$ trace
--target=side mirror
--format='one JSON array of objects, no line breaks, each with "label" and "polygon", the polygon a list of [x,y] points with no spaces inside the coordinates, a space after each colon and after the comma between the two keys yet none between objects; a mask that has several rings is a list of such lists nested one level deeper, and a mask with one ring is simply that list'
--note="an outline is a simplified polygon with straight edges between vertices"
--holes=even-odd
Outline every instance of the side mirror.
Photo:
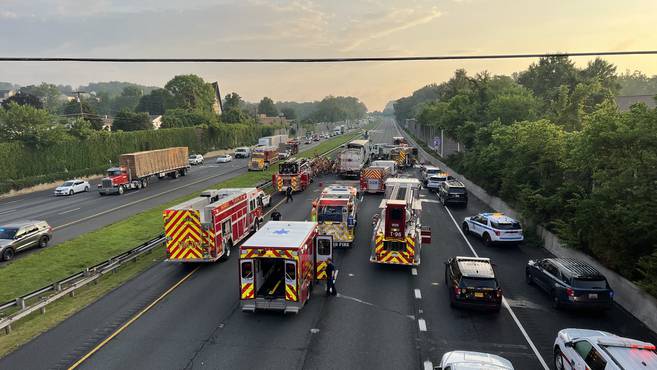
[{"label": "side mirror", "polygon": [[572,348],[574,347],[574,343],[571,341],[567,341],[569,342],[566,342],[563,344],[567,347]]}]

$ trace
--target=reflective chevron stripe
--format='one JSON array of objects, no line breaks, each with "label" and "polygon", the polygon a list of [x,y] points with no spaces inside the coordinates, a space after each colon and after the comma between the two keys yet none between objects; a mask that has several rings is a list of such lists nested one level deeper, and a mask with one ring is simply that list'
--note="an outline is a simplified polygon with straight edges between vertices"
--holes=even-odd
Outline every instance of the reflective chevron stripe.
[{"label": "reflective chevron stripe", "polygon": [[241,286],[241,299],[253,299],[255,291],[254,290],[254,284],[252,283],[242,283]]},{"label": "reflective chevron stripe", "polygon": [[320,261],[316,268],[316,278],[319,280],[325,280],[327,277],[326,269],[327,265],[327,262],[325,261]]},{"label": "reflective chevron stripe", "polygon": [[346,223],[342,222],[343,223],[335,223],[331,224],[323,223],[319,225],[318,229],[320,235],[329,235],[333,237],[334,242],[352,242],[354,239],[354,230],[347,227]]},{"label": "reflective chevron stripe", "polygon": [[242,249],[240,252],[240,258],[244,259],[253,258],[282,258],[296,260],[298,261],[298,256],[297,251],[293,250],[286,249],[260,248],[251,248],[247,249]]},{"label": "reflective chevron stripe", "polygon": [[277,187],[278,191],[283,191],[283,181],[282,177],[278,176],[277,177]]},{"label": "reflective chevron stripe", "polygon": [[286,284],[286,300],[289,301],[297,301],[298,299],[297,294],[297,290],[295,285],[290,284]]}]

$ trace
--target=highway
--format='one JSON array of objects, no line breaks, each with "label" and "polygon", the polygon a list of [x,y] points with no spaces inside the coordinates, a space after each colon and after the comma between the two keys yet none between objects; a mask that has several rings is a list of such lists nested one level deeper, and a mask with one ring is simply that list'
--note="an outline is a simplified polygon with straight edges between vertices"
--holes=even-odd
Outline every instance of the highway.
[{"label": "highway", "polygon": [[[423,191],[423,224],[432,227],[432,243],[422,249],[422,264],[415,269],[373,264],[369,262],[372,227],[370,221],[377,209],[381,196],[365,195],[360,208],[356,242],[354,249],[338,249],[334,255],[338,270],[338,297],[324,297],[323,289],[315,289],[311,300],[297,316],[271,312],[242,313],[239,307],[238,268],[236,253],[226,262],[209,265],[193,266],[160,263],[12,353],[0,360],[0,368],[67,368],[74,364],[90,369],[148,368],[169,369],[249,369],[256,368],[279,369],[422,369],[438,363],[443,353],[455,349],[480,351],[498,354],[512,361],[517,369],[552,369],[552,347],[557,331],[566,327],[596,328],[657,343],[657,335],[617,306],[605,314],[554,310],[548,296],[524,282],[524,268],[528,259],[550,256],[545,250],[523,246],[487,248],[477,239],[461,234],[459,226],[463,217],[491,209],[472,196],[467,208],[446,208],[438,203],[435,195]],[[471,256],[475,253],[493,260],[508,306],[497,313],[491,313],[450,308],[444,281],[444,262],[453,255]],[[319,178],[307,191],[295,195],[293,203],[279,205],[284,220],[308,220],[311,201],[331,178]],[[373,133],[373,142],[390,142],[398,133],[390,120]]]},{"label": "highway", "polygon": [[[247,172],[247,159],[235,159],[228,163],[215,163],[215,158],[206,158],[204,165],[192,166],[187,176],[176,179],[167,178],[151,181],[148,188],[126,192],[124,195],[99,196],[96,187],[100,180],[91,182],[91,192],[55,197],[52,189],[7,198],[0,200],[0,225],[12,221],[29,219],[46,220],[54,229],[54,235],[49,247],[71,239],[81,234],[95,230],[124,219],[142,211],[171,201],[182,196],[206,189],[215,184]],[[38,250],[36,248],[14,256],[20,258]],[[300,150],[310,149],[320,143],[301,145]]]}]

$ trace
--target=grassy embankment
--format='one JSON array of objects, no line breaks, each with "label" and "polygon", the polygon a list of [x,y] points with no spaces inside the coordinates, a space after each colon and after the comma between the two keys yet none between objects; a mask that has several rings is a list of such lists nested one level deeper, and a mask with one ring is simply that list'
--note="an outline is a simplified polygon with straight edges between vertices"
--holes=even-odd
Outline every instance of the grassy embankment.
[{"label": "grassy embankment", "polygon": [[[17,260],[0,269],[0,302],[4,302],[42,287],[48,283],[60,280],[89,266],[97,264],[144,242],[162,233],[162,211],[168,207],[182,202],[198,195],[198,192],[177,199],[166,204],[142,212],[122,221],[107,226],[58,245]],[[66,297],[48,306],[45,316],[37,313],[14,324],[12,334],[0,336],[0,356],[3,355],[57,324],[110,291],[164,258],[164,248],[158,248],[152,253],[104,278],[96,285],[91,285],[79,290],[74,298]],[[213,188],[240,187],[253,186],[271,178],[275,166],[268,171],[247,173],[217,184]],[[301,152],[299,156],[310,157],[336,147],[354,138],[357,134],[349,134],[328,140],[311,149]]]}]

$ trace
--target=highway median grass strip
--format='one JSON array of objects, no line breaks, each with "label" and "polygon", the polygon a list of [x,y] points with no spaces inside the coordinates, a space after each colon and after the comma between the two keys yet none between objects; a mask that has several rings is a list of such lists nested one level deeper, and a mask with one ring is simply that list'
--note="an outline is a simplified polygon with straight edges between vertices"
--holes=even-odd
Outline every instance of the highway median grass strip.
[{"label": "highway median grass strip", "polygon": [[[199,191],[137,214],[131,217],[77,237],[71,240],[43,250],[12,262],[0,269],[0,302],[5,302],[62,279],[87,267],[97,264],[134,247],[154,237],[162,232],[162,210],[197,196]],[[52,327],[152,265],[161,261],[164,256],[163,248],[157,248],[154,253],[141,258],[134,264],[128,264],[128,268],[120,268],[117,273],[104,278],[96,285],[91,285],[79,290],[81,294],[74,298],[66,297],[48,306],[46,315],[36,314],[32,315],[13,326],[14,330],[10,335],[0,335],[0,357],[39,334]],[[278,166],[274,166],[267,171],[247,173],[208,187],[213,188],[248,187],[269,180]],[[301,152],[298,156],[311,157],[339,146],[356,137],[359,134],[348,134],[325,141],[312,149]]]}]

